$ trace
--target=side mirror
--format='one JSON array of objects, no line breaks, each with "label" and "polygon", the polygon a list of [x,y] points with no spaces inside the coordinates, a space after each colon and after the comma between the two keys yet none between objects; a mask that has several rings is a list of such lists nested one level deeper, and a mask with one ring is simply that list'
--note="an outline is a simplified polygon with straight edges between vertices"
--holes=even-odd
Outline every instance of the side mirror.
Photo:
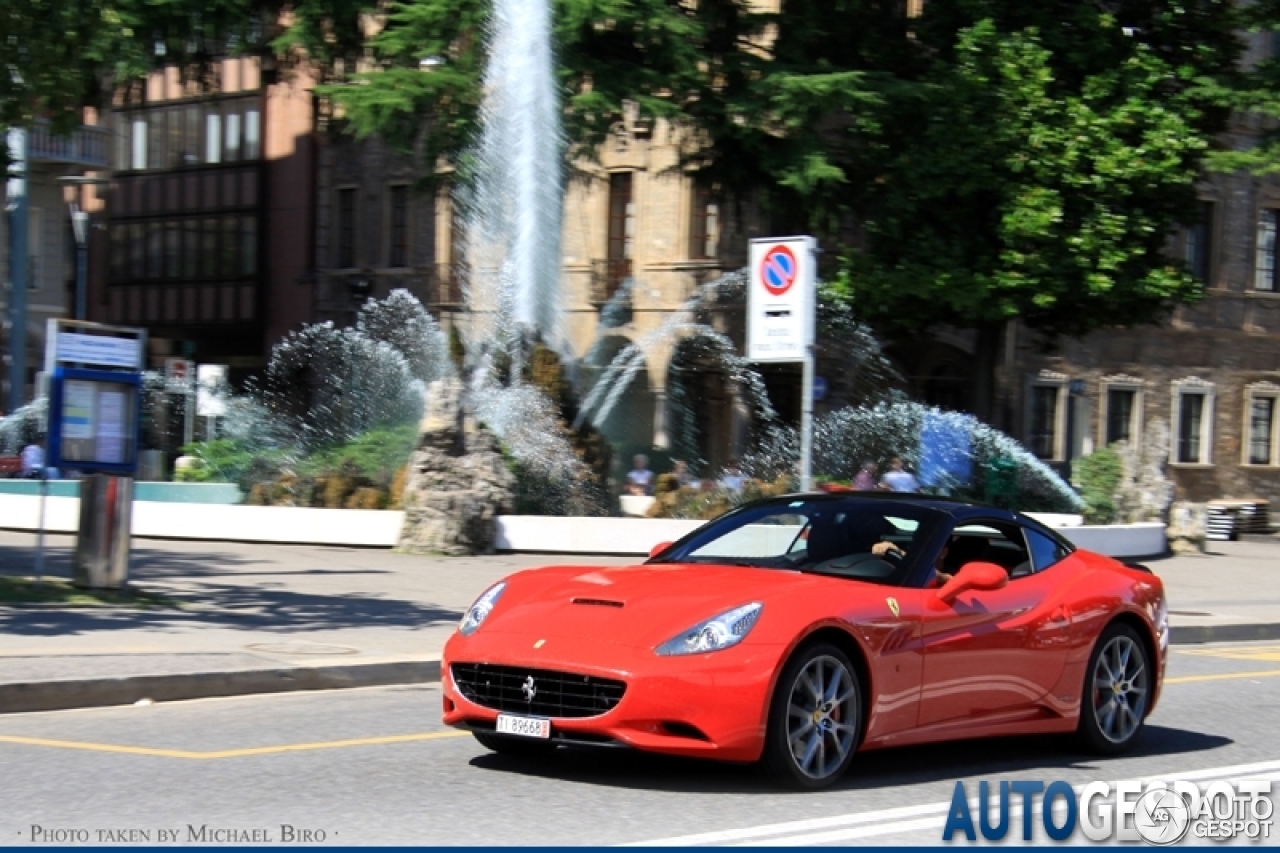
[{"label": "side mirror", "polygon": [[1008,573],[1004,568],[996,564],[987,562],[972,562],[964,565],[937,593],[937,598],[949,604],[963,592],[970,590],[994,590],[1002,588],[1008,584]]},{"label": "side mirror", "polygon": [[673,543],[670,541],[665,541],[657,544],[651,549],[648,555],[649,558],[653,558],[670,547]]}]

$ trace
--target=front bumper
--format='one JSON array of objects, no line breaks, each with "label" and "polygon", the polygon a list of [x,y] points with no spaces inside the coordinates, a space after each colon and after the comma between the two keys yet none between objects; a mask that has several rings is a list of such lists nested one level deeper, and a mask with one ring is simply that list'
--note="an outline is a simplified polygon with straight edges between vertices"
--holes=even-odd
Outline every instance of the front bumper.
[{"label": "front bumper", "polygon": [[566,672],[620,680],[628,685],[621,699],[611,710],[593,717],[551,717],[552,741],[582,745],[622,745],[652,752],[735,761],[756,761],[763,750],[768,705],[782,647],[741,644],[726,650],[698,655],[663,657],[648,649],[598,642],[557,643],[535,648],[539,638],[480,631],[467,638],[456,633],[446,645],[442,665],[445,724],[471,730],[493,731],[499,711],[470,701],[461,693],[450,672],[453,662],[478,663]]}]

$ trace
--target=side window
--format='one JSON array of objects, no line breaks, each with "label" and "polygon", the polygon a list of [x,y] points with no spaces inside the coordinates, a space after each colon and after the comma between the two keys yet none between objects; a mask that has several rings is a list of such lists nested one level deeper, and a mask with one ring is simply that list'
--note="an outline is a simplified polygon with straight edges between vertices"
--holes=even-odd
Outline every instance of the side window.
[{"label": "side window", "polygon": [[965,563],[977,561],[996,563],[1009,572],[1012,579],[1030,573],[1030,561],[1022,530],[1018,525],[993,520],[987,521],[968,522],[954,529],[943,568],[949,572],[958,571]]},{"label": "side window", "polygon": [[1034,571],[1041,571],[1055,564],[1069,554],[1068,549],[1053,539],[1033,529],[1026,529],[1025,534],[1030,548]]}]

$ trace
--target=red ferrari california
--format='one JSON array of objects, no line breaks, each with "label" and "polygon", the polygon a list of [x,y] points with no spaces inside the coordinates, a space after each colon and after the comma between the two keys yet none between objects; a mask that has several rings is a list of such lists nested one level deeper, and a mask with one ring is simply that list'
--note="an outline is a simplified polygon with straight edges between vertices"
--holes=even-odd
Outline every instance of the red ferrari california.
[{"label": "red ferrari california", "polygon": [[482,745],[498,752],[533,754],[564,745],[610,746],[742,762],[763,761],[784,783],[813,790],[837,781],[861,750],[966,738],[1075,731],[1090,749],[1113,754],[1131,746],[1158,699],[1169,641],[1163,584],[1148,570],[1076,548],[1052,530],[1016,512],[923,496],[804,494],[758,501],[726,514],[674,543],[658,546],[644,564],[618,567],[554,566],[516,573],[487,589],[470,608],[443,653],[444,722],[470,730]]}]

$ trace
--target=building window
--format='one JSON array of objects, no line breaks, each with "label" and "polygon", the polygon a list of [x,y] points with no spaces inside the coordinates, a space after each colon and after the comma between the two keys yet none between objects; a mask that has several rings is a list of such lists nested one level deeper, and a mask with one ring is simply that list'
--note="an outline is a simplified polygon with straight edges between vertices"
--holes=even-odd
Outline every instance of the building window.
[{"label": "building window", "polygon": [[710,188],[703,184],[695,182],[692,194],[692,204],[690,222],[690,236],[689,255],[690,259],[711,260],[719,257],[720,221],[719,204],[712,196]]},{"label": "building window", "polygon": [[1255,271],[1255,290],[1265,292],[1276,292],[1276,247],[1277,211],[1268,209],[1260,212],[1258,223]]},{"label": "building window", "polygon": [[1137,380],[1121,377],[1129,381],[1120,386],[1103,379],[1105,412],[1103,422],[1103,445],[1108,446],[1120,441],[1135,443],[1139,440],[1141,431],[1141,414],[1142,400],[1140,387],[1136,385]]},{"label": "building window", "polygon": [[1058,444],[1058,429],[1061,387],[1056,385],[1032,385],[1030,403],[1029,446],[1032,452],[1041,459],[1059,459]]},{"label": "building window", "polygon": [[218,112],[211,111],[205,114],[206,133],[205,162],[209,164],[217,164],[221,162],[222,143],[221,116]]},{"label": "building window", "polygon": [[389,197],[389,243],[388,266],[395,268],[408,267],[408,187],[404,185],[390,186]]},{"label": "building window", "polygon": [[1175,462],[1183,464],[1211,464],[1211,449],[1213,409],[1213,397],[1212,386],[1198,380],[1190,380],[1182,383],[1175,383],[1174,394],[1174,434],[1176,442]]},{"label": "building window", "polygon": [[356,188],[345,188],[338,190],[336,231],[337,233],[335,266],[340,269],[350,269],[356,267],[355,254],[355,240]]},{"label": "building window", "polygon": [[240,255],[241,263],[241,275],[245,278],[252,278],[257,276],[258,235],[257,226],[257,216],[250,215],[241,218],[241,233],[242,247]]},{"label": "building window", "polygon": [[635,208],[633,198],[633,175],[629,171],[610,174],[608,238],[608,259],[613,260],[631,260],[633,251]]},{"label": "building window", "polygon": [[261,156],[261,141],[260,112],[256,107],[246,106],[244,113],[244,159],[255,160]]},{"label": "building window", "polygon": [[1249,425],[1249,465],[1272,465],[1273,434],[1275,397],[1255,397],[1251,399]]},{"label": "building window", "polygon": [[1199,204],[1199,216],[1196,222],[1186,227],[1184,233],[1184,259],[1188,272],[1198,280],[1207,283],[1211,280],[1212,240],[1214,213],[1214,202],[1202,201]]},{"label": "building window", "polygon": [[1280,445],[1276,415],[1277,400],[1280,396],[1280,387],[1266,382],[1250,386],[1247,390],[1246,427],[1247,441],[1245,459],[1245,464],[1272,466],[1280,464],[1277,459],[1277,449]]}]

